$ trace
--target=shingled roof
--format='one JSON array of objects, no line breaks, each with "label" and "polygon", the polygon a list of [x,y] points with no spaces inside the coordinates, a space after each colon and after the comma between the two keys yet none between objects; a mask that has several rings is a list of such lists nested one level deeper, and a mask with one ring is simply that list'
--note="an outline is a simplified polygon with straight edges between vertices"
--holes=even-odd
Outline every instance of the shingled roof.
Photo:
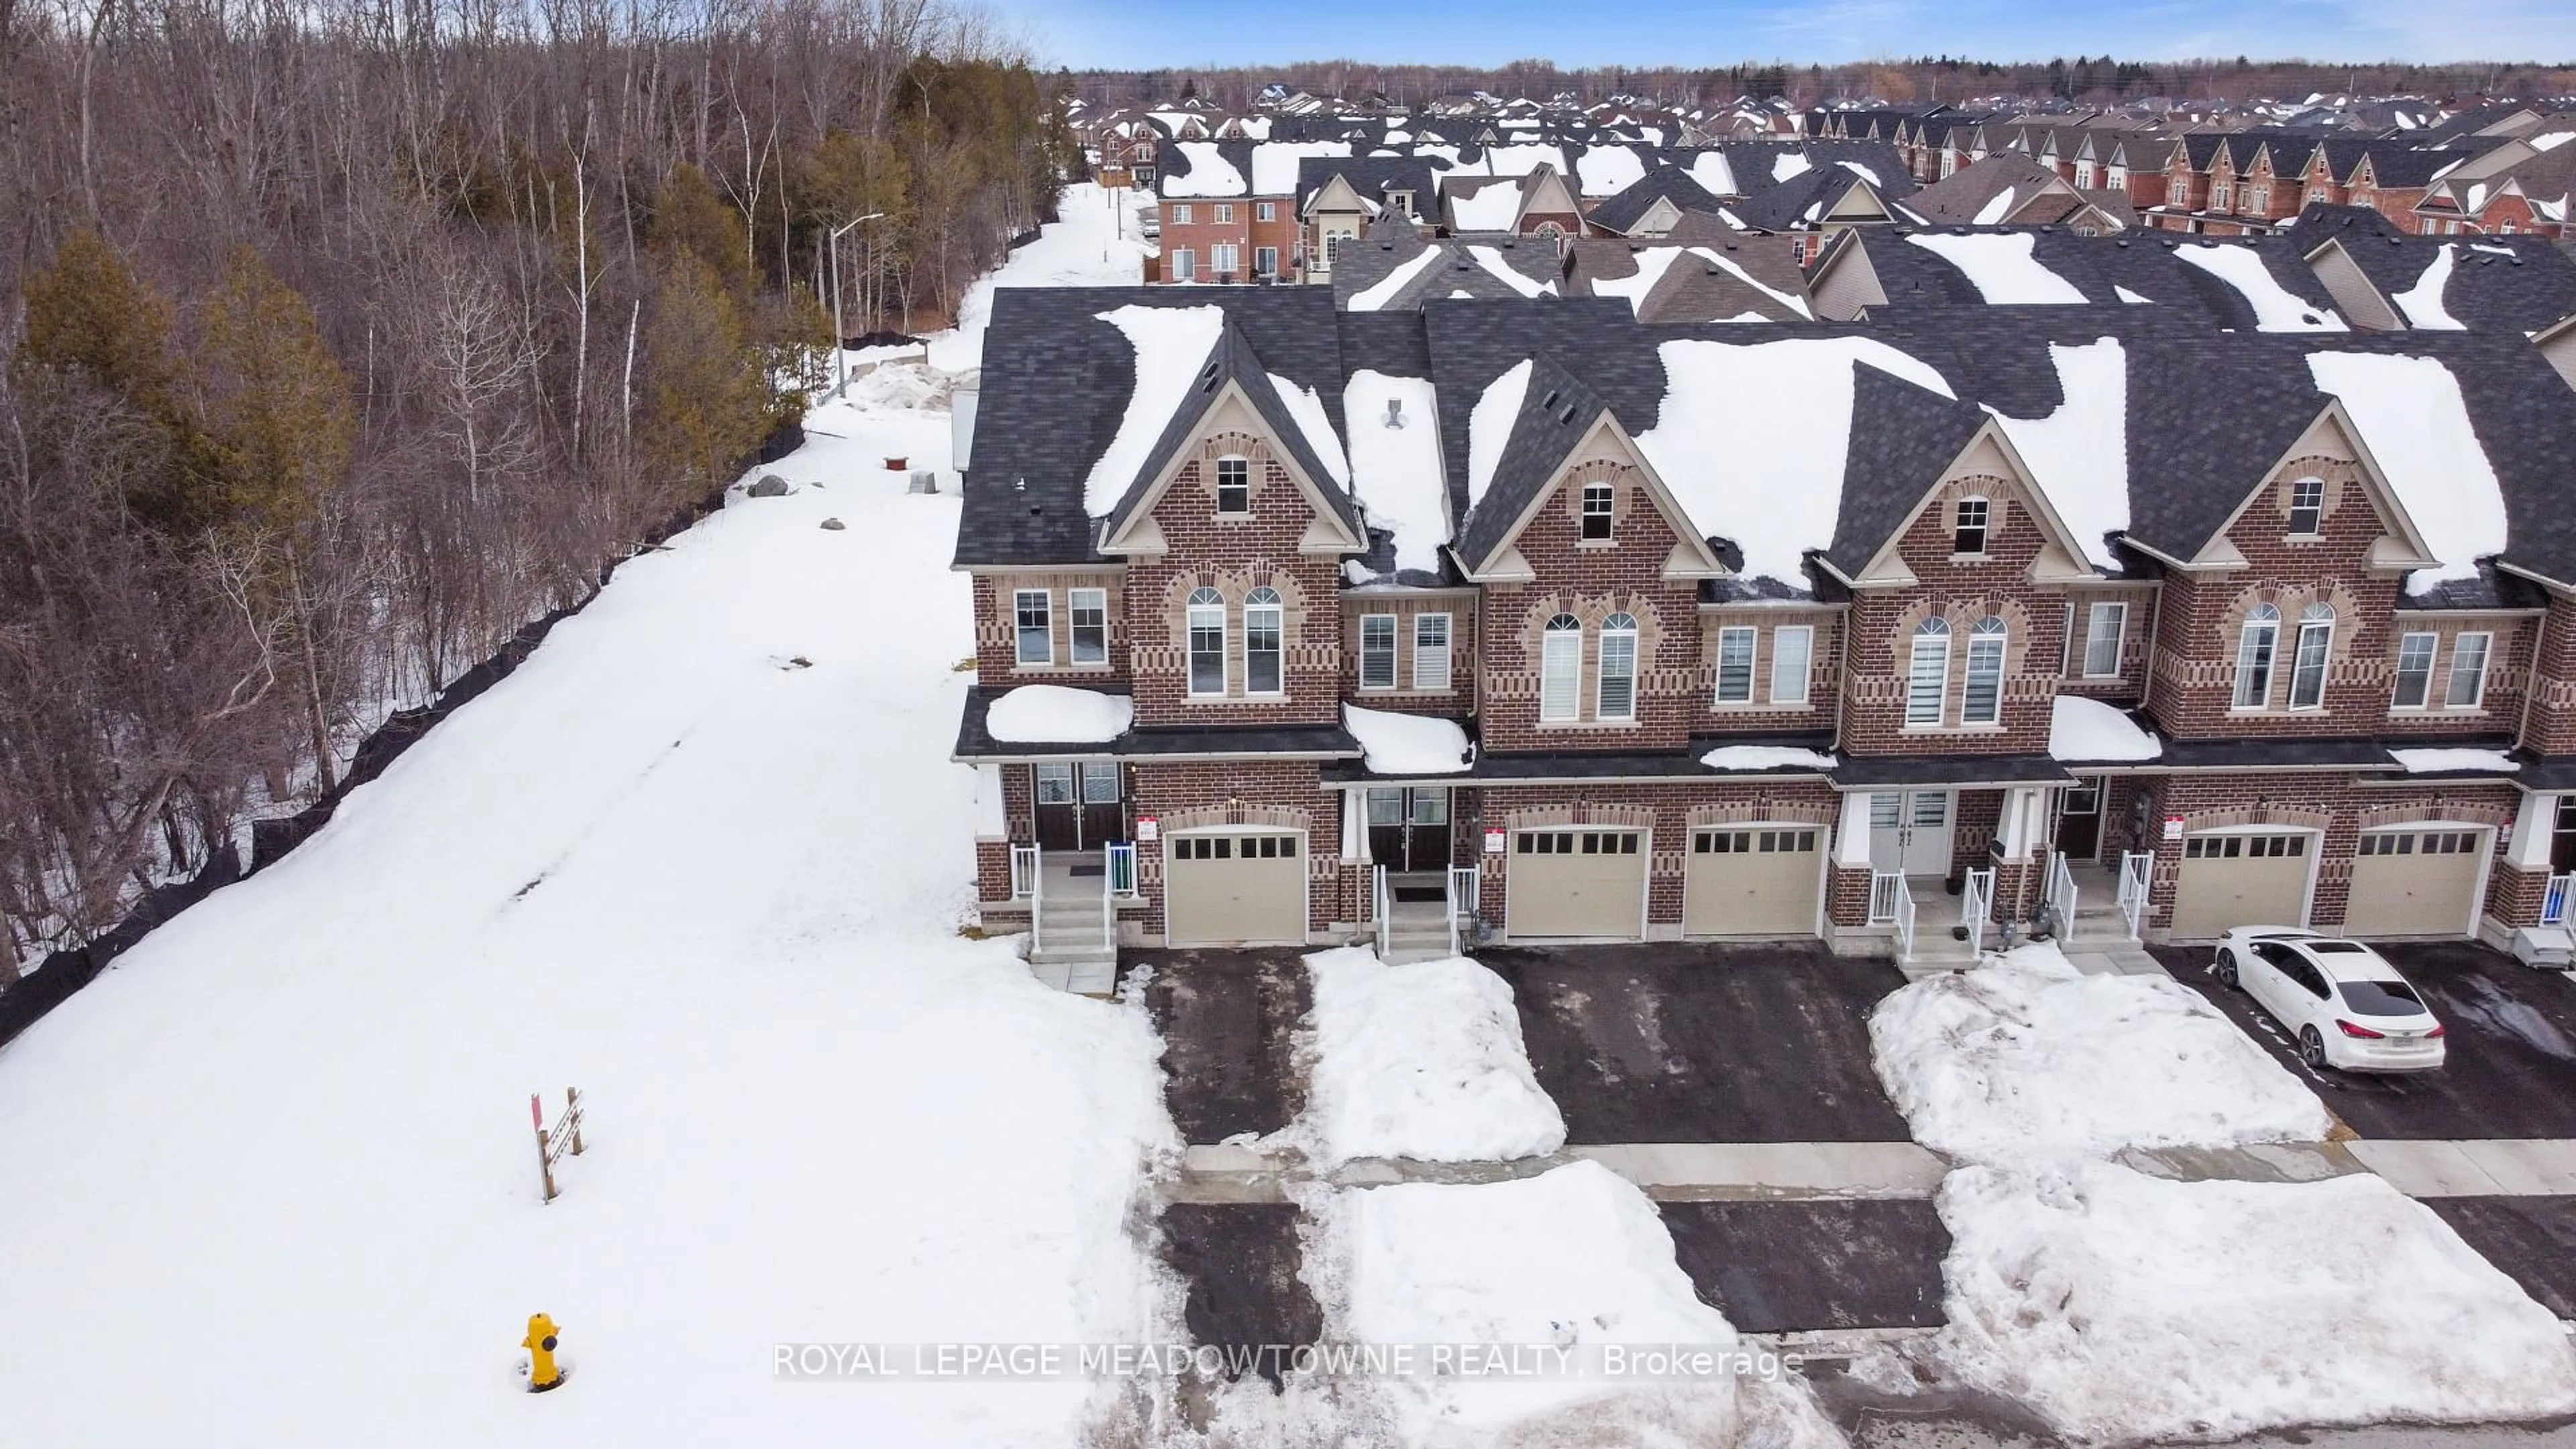
[{"label": "shingled roof", "polygon": [[1721,209],[1721,202],[1681,167],[1667,164],[1650,167],[1638,181],[1603,200],[1586,218],[1588,224],[1623,237],[1660,201],[1669,200],[1678,211],[1715,213]]}]

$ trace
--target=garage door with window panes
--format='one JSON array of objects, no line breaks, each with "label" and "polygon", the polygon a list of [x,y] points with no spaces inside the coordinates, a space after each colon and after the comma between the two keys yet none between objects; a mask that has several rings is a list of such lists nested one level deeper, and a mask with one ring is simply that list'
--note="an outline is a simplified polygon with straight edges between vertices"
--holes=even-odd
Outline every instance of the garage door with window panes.
[{"label": "garage door with window panes", "polygon": [[1822,856],[1822,831],[1812,826],[1735,825],[1693,829],[1685,869],[1685,932],[1694,936],[1743,935],[1776,936],[1813,935],[1817,928]]},{"label": "garage door with window panes", "polygon": [[2363,832],[2359,839],[2344,930],[2355,936],[2393,935],[2462,936],[2473,933],[2478,892],[2489,848],[2488,830],[2419,825]]},{"label": "garage door with window panes", "polygon": [[2185,838],[2171,932],[2186,939],[2213,938],[2238,925],[2304,926],[2314,852],[2312,835],[2302,832],[2273,833],[2202,833]]},{"label": "garage door with window panes", "polygon": [[1507,876],[1506,932],[1516,938],[1564,937],[1634,939],[1642,936],[1647,857],[1642,830],[1558,828],[1515,833]]},{"label": "garage door with window panes", "polygon": [[1217,833],[1174,835],[1167,842],[1164,886],[1168,943],[1174,946],[1256,944],[1302,944],[1306,939],[1307,899],[1303,835],[1291,832],[1240,830]]}]

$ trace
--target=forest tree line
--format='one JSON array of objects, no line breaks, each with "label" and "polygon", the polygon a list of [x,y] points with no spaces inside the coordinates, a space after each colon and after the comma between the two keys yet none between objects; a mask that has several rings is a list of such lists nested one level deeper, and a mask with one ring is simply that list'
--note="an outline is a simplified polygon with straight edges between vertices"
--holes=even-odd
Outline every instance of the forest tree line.
[{"label": "forest tree line", "polygon": [[362,736],[395,709],[424,702],[535,618],[586,599],[610,565],[718,487],[800,411],[828,342],[834,230],[848,331],[938,326],[973,278],[1050,211],[1070,150],[1040,76],[974,12],[916,0],[0,0],[0,987],[26,964],[105,929],[150,884],[192,873],[257,817],[318,798]]}]

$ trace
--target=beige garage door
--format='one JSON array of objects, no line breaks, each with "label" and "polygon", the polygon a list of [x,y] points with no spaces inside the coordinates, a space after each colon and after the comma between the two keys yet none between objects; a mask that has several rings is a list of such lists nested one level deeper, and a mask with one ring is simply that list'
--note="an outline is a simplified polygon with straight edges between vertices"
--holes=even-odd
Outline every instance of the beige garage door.
[{"label": "beige garage door", "polygon": [[2181,939],[2211,939],[2234,927],[2249,924],[2304,926],[2314,838],[2308,833],[2273,834],[2200,834],[2186,838],[2171,932]]},{"label": "beige garage door", "polygon": [[1235,831],[1175,836],[1167,844],[1165,886],[1168,942],[1175,946],[1235,944],[1302,944],[1307,940],[1305,839],[1300,833]]},{"label": "beige garage door", "polygon": [[1507,877],[1506,932],[1514,938],[1566,937],[1638,939],[1642,934],[1647,855],[1641,831],[1585,829],[1526,831],[1516,833]]},{"label": "beige garage door", "polygon": [[1743,825],[1693,830],[1685,870],[1685,930],[1688,935],[1812,935],[1816,932],[1822,831],[1814,826]]},{"label": "beige garage door", "polygon": [[2361,836],[2354,868],[2345,931],[2358,936],[2397,935],[2465,936],[2473,930],[2473,908],[2491,833],[2484,830],[2418,826],[2367,832]]}]

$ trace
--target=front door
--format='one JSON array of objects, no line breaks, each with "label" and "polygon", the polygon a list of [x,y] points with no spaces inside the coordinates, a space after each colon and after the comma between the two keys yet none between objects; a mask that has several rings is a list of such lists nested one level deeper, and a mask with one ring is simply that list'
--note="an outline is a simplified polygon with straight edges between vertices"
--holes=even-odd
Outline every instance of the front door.
[{"label": "front door", "polygon": [[1118,767],[1113,760],[1089,760],[1077,762],[1043,762],[1034,766],[1036,833],[1040,847],[1050,851],[1095,851],[1107,843],[1125,837]]},{"label": "front door", "polygon": [[1452,851],[1449,791],[1446,787],[1377,788],[1366,792],[1371,858],[1395,873],[1443,870],[1450,864]]},{"label": "front door", "polygon": [[1874,872],[1899,872],[1910,877],[1946,876],[1951,862],[1950,794],[1944,790],[1875,793],[1871,798],[1871,861]]},{"label": "front door", "polygon": [[2057,834],[2057,848],[2072,861],[2094,862],[2100,854],[2103,789],[2103,777],[2083,778],[2062,792]]}]

